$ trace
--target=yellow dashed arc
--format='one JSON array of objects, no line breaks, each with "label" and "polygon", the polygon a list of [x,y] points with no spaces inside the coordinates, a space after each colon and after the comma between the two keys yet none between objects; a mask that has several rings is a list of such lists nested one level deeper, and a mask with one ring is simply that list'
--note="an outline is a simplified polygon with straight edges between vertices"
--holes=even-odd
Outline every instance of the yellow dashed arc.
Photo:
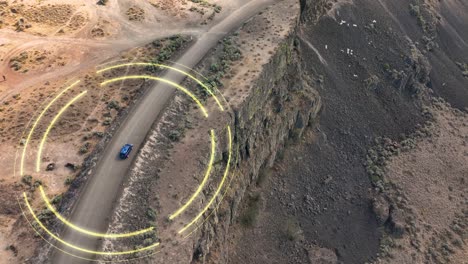
[{"label": "yellow dashed arc", "polygon": [[218,195],[222,188],[228,174],[231,160],[232,148],[232,143],[231,130],[229,125],[227,128],[228,134],[229,150],[228,159],[225,171],[223,175],[223,177],[217,189],[212,197],[205,207],[197,215],[191,222],[178,231],[179,234],[183,232],[189,228],[191,226],[207,211]]},{"label": "yellow dashed arc", "polygon": [[[204,79],[208,81],[209,81],[209,79],[200,73],[195,70],[188,67],[184,65],[173,61],[168,61],[183,68],[185,68],[192,71],[203,78]],[[222,93],[216,87],[216,86],[211,87],[221,96],[224,102],[228,105],[230,104],[228,102]],[[214,95],[216,101],[219,102],[218,98]],[[202,83],[197,79],[196,78],[197,83]],[[223,110],[225,108],[221,108],[223,112]]]},{"label": "yellow dashed arc", "polygon": [[217,97],[215,95],[211,89],[205,85],[205,84],[189,73],[181,70],[175,67],[165,65],[161,64],[149,63],[137,62],[139,63],[128,63],[111,66],[97,71],[98,74],[107,71],[118,68],[130,66],[154,66],[169,69],[180,73],[185,75],[191,79],[196,82],[201,86],[213,97],[221,111],[224,111],[224,108]]},{"label": "yellow dashed arc", "polygon": [[61,243],[69,247],[86,253],[100,255],[122,255],[131,254],[144,251],[147,250],[157,247],[160,243],[155,243],[149,246],[133,250],[124,251],[120,252],[110,252],[96,251],[83,248],[74,245],[67,242],[63,240],[58,237],[45,227],[41,221],[38,218],[31,207],[29,203],[28,198],[26,193],[23,193],[23,195],[25,203],[34,219],[43,230],[50,236]]},{"label": "yellow dashed arc", "polygon": [[[214,210],[211,211],[202,222],[193,229],[188,234],[184,236],[184,240],[185,239],[190,236],[200,228],[204,222],[206,222],[211,215],[215,212],[220,205],[225,196],[229,190],[231,184],[235,177],[235,175],[233,172],[232,175],[230,178],[228,185],[225,189],[215,207]],[[237,155],[236,154],[236,158],[235,165],[236,163],[237,165],[239,156]]]},{"label": "yellow dashed arc", "polygon": [[[46,228],[40,221],[29,204],[27,194],[23,193],[25,203],[34,219],[43,230],[51,237],[67,247],[89,254],[102,255],[124,255],[137,253],[157,247],[161,243],[156,243],[146,247],[138,249],[119,252],[112,252],[96,251],[80,247],[63,240]],[[57,211],[50,202],[46,195],[42,186],[40,187],[41,196],[49,210],[60,220],[67,226],[81,233],[91,236],[109,238],[123,238],[138,235],[155,229],[151,227],[137,231],[126,233],[117,234],[93,232],[80,227],[68,221],[62,216]],[[215,132],[212,128],[210,132],[211,140],[211,153],[206,171],[203,179],[195,191],[186,202],[182,206],[169,216],[169,219],[174,219],[185,211],[194,201],[199,195],[206,185],[210,177],[213,166],[215,155],[216,141]],[[101,83],[102,86],[119,81],[131,79],[146,79],[158,81],[168,84],[183,92],[191,98],[197,105],[205,117],[208,117],[208,113],[205,107],[192,92],[177,83],[161,78],[155,77],[148,75],[131,75],[114,78],[107,80]],[[199,220],[216,200],[225,183],[230,167],[232,151],[232,140],[231,129],[228,125],[227,129],[229,146],[229,152],[228,161],[222,178],[214,194],[205,206],[202,211],[178,232],[179,234],[185,231]],[[193,80],[206,90],[215,100],[221,111],[224,111],[224,107],[210,88],[195,77],[188,73],[177,68],[161,64],[145,63],[126,63],[105,68],[97,71],[99,73],[126,66],[154,66],[173,70],[182,74]],[[45,133],[42,138],[37,155],[36,166],[36,172],[40,170],[42,151],[46,140],[49,133],[62,114],[74,103],[88,92],[84,91],[72,99],[63,107],[59,111],[47,128]],[[41,113],[35,121],[28,135],[21,159],[21,176],[24,172],[24,161],[27,146],[37,125],[44,114],[63,94],[80,81],[77,81],[65,89],[51,101]],[[41,236],[48,243],[55,247],[59,250],[78,258],[83,258],[67,252],[57,247]],[[25,211],[21,210],[28,221]],[[212,88],[218,93],[220,92],[214,87]],[[37,232],[36,227],[32,226],[35,231]],[[120,261],[128,261],[128,259],[123,259]],[[227,102],[223,97],[224,101]]]},{"label": "yellow dashed arc", "polygon": [[127,76],[119,77],[107,80],[101,83],[101,86],[103,86],[116,81],[132,79],[149,79],[158,81],[163,82],[172,86],[180,90],[186,94],[194,100],[199,107],[203,113],[205,117],[208,117],[208,113],[204,106],[202,104],[194,94],[193,94],[185,88],[176,83],[173,82],[162,78],[150,76],[148,75],[133,75],[131,76]]},{"label": "yellow dashed arc", "polygon": [[211,130],[211,153],[209,163],[204,177],[198,188],[196,190],[185,204],[172,214],[169,217],[169,219],[173,219],[179,215],[189,207],[190,205],[202,190],[204,187],[208,179],[212,169],[215,156],[215,146],[216,148],[215,139],[215,135],[214,130]]},{"label": "yellow dashed arc", "polygon": [[24,163],[26,152],[28,145],[33,133],[34,133],[36,127],[43,116],[52,105],[66,92],[80,82],[79,80],[64,89],[46,106],[36,119],[26,139],[23,149],[21,157],[20,166],[20,176],[24,176]]},{"label": "yellow dashed arc", "polygon": [[112,238],[120,238],[129,237],[145,233],[154,229],[154,227],[152,227],[133,232],[129,233],[116,234],[100,233],[89,231],[73,224],[68,221],[56,211],[54,207],[51,205],[49,200],[46,195],[42,186],[39,186],[39,187],[41,194],[42,199],[44,200],[48,209],[59,219],[67,226],[75,230],[88,235],[97,237]]},{"label": "yellow dashed arc", "polygon": [[79,259],[86,260],[92,262],[116,263],[119,262],[127,262],[133,260],[144,258],[157,254],[159,251],[139,257],[126,259],[114,260],[109,261],[107,260],[99,260],[87,258],[75,255],[64,250],[55,245],[49,241],[33,226],[31,222],[26,216],[26,214],[22,207],[20,203],[20,201],[17,197],[17,201],[22,212],[22,213],[30,227],[35,231],[37,235],[49,245],[63,253]]},{"label": "yellow dashed arc", "polygon": [[69,101],[57,114],[47,128],[40,143],[40,145],[38,151],[36,163],[36,172],[40,172],[40,167],[42,152],[43,147],[49,133],[52,128],[55,124],[59,117],[74,103],[87,93],[87,91],[83,91],[83,92],[79,94]]}]

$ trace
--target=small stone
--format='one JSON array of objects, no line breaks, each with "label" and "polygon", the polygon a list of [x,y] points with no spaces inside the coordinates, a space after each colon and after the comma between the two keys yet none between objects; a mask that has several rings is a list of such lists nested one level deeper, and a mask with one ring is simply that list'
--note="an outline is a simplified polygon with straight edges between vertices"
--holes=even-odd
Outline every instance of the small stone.
[{"label": "small stone", "polygon": [[55,169],[55,163],[49,163],[46,168],[46,171],[51,171]]}]

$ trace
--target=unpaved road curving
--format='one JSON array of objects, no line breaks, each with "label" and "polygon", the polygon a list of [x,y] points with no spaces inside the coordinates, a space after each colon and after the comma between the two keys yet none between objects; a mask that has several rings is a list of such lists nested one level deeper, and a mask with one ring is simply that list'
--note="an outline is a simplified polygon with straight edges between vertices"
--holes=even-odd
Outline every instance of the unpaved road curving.
[{"label": "unpaved road curving", "polygon": [[[132,163],[132,159],[118,160],[118,154],[121,146],[126,143],[131,143],[135,145],[135,152],[143,142],[152,125],[174,92],[174,88],[162,83],[158,83],[144,95],[142,99],[130,112],[115,135],[106,148],[84,190],[72,211],[69,221],[84,228],[105,233],[108,226],[108,217],[111,213],[122,183]],[[261,10],[279,0],[252,0],[239,8],[202,35],[191,48],[176,62],[189,67],[194,67],[215,44],[228,33],[239,26]],[[93,237],[83,236],[73,230],[65,229],[60,236],[63,240],[80,247],[92,250],[98,250],[100,241]],[[88,263],[88,261],[73,257],[56,250],[52,255],[52,263]],[[185,76],[174,72],[170,72],[164,75],[165,79],[177,83],[181,83]],[[67,248],[62,249],[77,255],[84,255]],[[87,259],[95,257],[87,255]]]}]

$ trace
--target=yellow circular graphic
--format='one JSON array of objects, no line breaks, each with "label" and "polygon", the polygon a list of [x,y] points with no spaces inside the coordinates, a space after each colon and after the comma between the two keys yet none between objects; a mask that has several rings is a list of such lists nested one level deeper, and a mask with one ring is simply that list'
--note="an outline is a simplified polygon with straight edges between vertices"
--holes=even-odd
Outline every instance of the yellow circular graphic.
[{"label": "yellow circular graphic", "polygon": [[[55,249],[71,256],[90,261],[96,260],[73,254],[58,246],[57,243],[66,247],[86,254],[95,255],[117,256],[128,255],[140,252],[158,249],[159,242],[143,247],[131,250],[114,252],[96,251],[77,246],[62,239],[47,228],[35,213],[30,203],[30,199],[24,191],[22,199],[18,199],[18,203],[28,223],[39,236]],[[186,223],[177,232],[186,238],[192,234],[207,220],[220,204],[228,190],[234,175],[228,180],[229,172],[232,160],[232,134],[231,127],[226,125],[228,152],[227,163],[219,183],[214,193],[195,217]],[[92,231],[74,224],[61,215],[51,203],[41,185],[39,189],[42,202],[51,213],[64,225],[84,235],[95,237],[115,239],[126,238],[140,235],[156,229],[152,226],[127,233],[100,233]],[[107,67],[99,70],[95,73],[100,74],[108,71],[125,67],[142,66],[152,66],[180,73],[194,81],[208,93],[215,101],[218,109],[222,112],[228,107],[227,101],[215,86],[210,88],[202,81],[188,72],[172,66],[142,62],[124,63]],[[81,80],[77,80],[59,92],[42,110],[39,115],[30,121],[32,124],[24,142],[23,148],[20,152],[19,175],[24,177],[25,173],[26,154],[35,130],[47,111],[65,94],[71,91]],[[166,217],[172,220],[184,212],[200,194],[206,186],[211,174],[215,157],[216,141],[215,130],[210,129],[210,139],[211,143],[209,161],[203,179],[187,201],[179,208]],[[201,111],[203,117],[208,118],[209,114],[207,110],[195,94],[178,84],[166,79],[149,75],[129,75],[106,80],[101,83],[103,87],[116,81],[139,79],[152,80],[168,84],[182,92],[193,100]],[[63,114],[75,103],[87,94],[87,90],[84,90],[68,101],[55,115],[43,134],[38,147],[35,164],[35,172],[40,172],[42,153],[50,131]],[[127,261],[134,259],[151,256],[157,253],[157,251],[141,257],[112,260],[112,262]],[[185,66],[175,63],[174,64],[193,72],[206,79],[200,74]],[[227,107],[222,104],[216,94],[220,94]],[[215,208],[204,219],[203,217],[211,207]],[[42,235],[40,229],[48,235],[49,239]],[[215,199],[221,195],[218,203],[214,205]],[[27,218],[28,213],[34,220]],[[16,158],[14,170],[16,176]],[[52,238],[56,243],[48,240]],[[225,188],[224,194],[220,192]],[[98,260],[103,262],[107,260]],[[36,227],[33,222],[37,223]]]}]

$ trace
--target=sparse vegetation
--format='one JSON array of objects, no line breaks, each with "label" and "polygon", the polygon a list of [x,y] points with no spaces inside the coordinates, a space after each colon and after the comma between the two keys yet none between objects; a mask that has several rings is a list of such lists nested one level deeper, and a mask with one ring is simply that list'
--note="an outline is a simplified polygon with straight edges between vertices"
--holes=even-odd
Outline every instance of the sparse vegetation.
[{"label": "sparse vegetation", "polygon": [[30,187],[30,191],[34,192],[37,187],[40,187],[38,186],[43,184],[42,183],[40,180],[34,180],[32,176],[30,175],[25,175],[21,178],[21,182],[29,187]]},{"label": "sparse vegetation", "polygon": [[80,165],[76,165],[72,163],[67,163],[66,162],[65,167],[71,169],[72,171],[76,171],[82,167]]},{"label": "sparse vegetation", "polygon": [[154,221],[155,220],[156,220],[157,215],[154,209],[150,207],[150,208],[147,209],[147,213],[146,214],[150,220]]},{"label": "sparse vegetation", "polygon": [[[167,44],[160,50],[155,58],[151,59],[151,63],[158,64],[159,64],[171,58],[171,56],[185,44],[188,40],[188,38],[180,35],[176,35],[169,38],[169,43]],[[148,69],[153,72],[155,72],[157,68],[157,67],[150,66]],[[157,46],[161,46],[161,42],[159,41],[155,41],[157,42],[153,42],[153,45]]]},{"label": "sparse vegetation", "polygon": [[180,140],[181,136],[181,133],[180,132],[176,130],[171,130],[173,131],[170,131],[168,136],[170,140],[175,142]]},{"label": "sparse vegetation", "polygon": [[113,109],[118,110],[120,109],[120,105],[118,101],[114,100],[110,100],[112,101],[108,102],[107,107],[109,109]]},{"label": "sparse vegetation", "polygon": [[58,194],[60,195],[57,195],[51,200],[51,204],[57,205],[60,204],[61,200],[62,202],[62,194]]},{"label": "sparse vegetation", "polygon": [[417,17],[421,15],[420,8],[418,5],[414,5],[410,3],[410,11],[411,15],[412,15],[416,17]]},{"label": "sparse vegetation", "polygon": [[24,175],[21,179],[21,181],[25,184],[29,186],[32,186],[32,176],[30,175]]},{"label": "sparse vegetation", "polygon": [[385,71],[386,72],[390,71],[391,67],[390,67],[389,63],[384,63],[383,66],[383,68]]},{"label": "sparse vegetation", "polygon": [[[204,83],[207,87],[212,88],[222,86],[221,80],[230,69],[232,62],[241,59],[242,53],[240,50],[231,38],[226,38],[222,41],[223,45],[223,51],[219,57],[218,61],[211,64],[209,72],[206,76]],[[206,91],[200,87],[199,91],[201,91],[201,97],[205,99],[208,95]]]},{"label": "sparse vegetation", "polygon": [[112,118],[110,117],[106,117],[103,122],[102,124],[105,126],[109,126],[111,124],[112,120]]},{"label": "sparse vegetation", "polygon": [[28,57],[29,57],[27,52],[23,52],[19,54],[19,55],[12,58],[11,58],[9,63],[11,68],[15,71],[18,71],[22,69],[23,68],[23,64],[27,61]]},{"label": "sparse vegetation", "polygon": [[[433,125],[429,119],[424,126],[418,125],[415,132],[408,136],[402,135],[400,142],[398,142],[388,138],[377,138],[375,141],[375,146],[367,151],[365,166],[367,172],[373,185],[381,189],[384,189],[385,182],[384,175],[385,173],[384,169],[389,158],[395,155],[399,155],[401,151],[407,151],[412,149],[416,146],[417,140],[432,135],[429,128]],[[428,119],[432,116],[423,111],[423,113]]]},{"label": "sparse vegetation", "polygon": [[53,214],[49,209],[46,208],[42,210],[37,214],[38,219],[44,224],[47,224],[51,218],[52,218]]},{"label": "sparse vegetation", "polygon": [[468,63],[462,62],[456,62],[457,65],[462,72],[462,75],[467,78],[468,78]]},{"label": "sparse vegetation", "polygon": [[100,138],[103,138],[105,134],[104,132],[93,132],[93,136]]},{"label": "sparse vegetation", "polygon": [[218,5],[215,4],[214,6],[214,10],[216,13],[220,13],[222,11],[222,7]]},{"label": "sparse vegetation", "polygon": [[144,19],[145,15],[145,11],[141,8],[136,6],[132,6],[127,10],[126,15],[127,15],[129,20],[132,21],[141,21]]},{"label": "sparse vegetation", "polygon": [[380,82],[380,80],[378,76],[372,74],[371,76],[364,81],[367,88],[369,89],[373,89],[373,90],[377,89],[378,85]]},{"label": "sparse vegetation", "polygon": [[423,15],[421,14],[421,10],[419,5],[415,4],[410,4],[410,11],[411,15],[412,15],[417,18],[418,25],[419,25],[424,29],[426,22]]},{"label": "sparse vegetation", "polygon": [[263,186],[263,185],[270,176],[272,172],[271,171],[270,169],[263,169],[259,174],[256,182],[257,186]]},{"label": "sparse vegetation", "polygon": [[285,232],[286,238],[291,241],[295,241],[298,240],[298,239],[302,233],[302,231],[297,220],[293,219],[294,218],[290,218],[286,220]]},{"label": "sparse vegetation", "polygon": [[80,148],[79,152],[80,154],[84,154],[88,152],[91,145],[89,142],[87,142]]},{"label": "sparse vegetation", "polygon": [[240,218],[240,223],[245,227],[252,227],[256,222],[260,210],[261,194],[257,193],[248,198],[247,206],[244,211]]},{"label": "sparse vegetation", "polygon": [[92,138],[93,135],[90,133],[88,133],[83,136],[83,141],[86,141]]},{"label": "sparse vegetation", "polygon": [[108,0],[99,0],[98,2],[97,0],[97,5],[103,5],[103,6],[107,4]]},{"label": "sparse vegetation", "polygon": [[66,186],[71,185],[71,184],[73,181],[74,180],[70,177],[67,177],[64,182],[64,183]]}]

